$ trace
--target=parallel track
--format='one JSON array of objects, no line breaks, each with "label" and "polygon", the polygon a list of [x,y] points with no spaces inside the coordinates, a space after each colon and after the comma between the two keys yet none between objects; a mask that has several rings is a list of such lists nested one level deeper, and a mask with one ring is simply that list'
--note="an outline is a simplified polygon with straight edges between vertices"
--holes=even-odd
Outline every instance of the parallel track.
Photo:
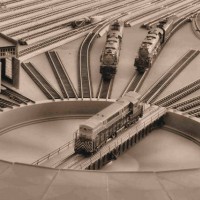
[{"label": "parallel track", "polygon": [[177,110],[179,110],[183,112],[184,110],[184,112],[191,109],[196,107],[199,106],[200,106],[200,100],[199,99],[197,100],[192,102],[187,104],[188,105],[184,105],[177,108]]},{"label": "parallel track", "polygon": [[103,79],[102,77],[100,83],[99,88],[97,94],[97,98],[99,99],[101,98],[108,99],[111,97],[112,87],[113,89],[114,78],[113,78],[110,80],[103,80]]},{"label": "parallel track", "polygon": [[63,33],[53,38],[47,39],[36,44],[30,45],[29,46],[29,47],[25,49],[20,51],[19,53],[19,57],[25,56],[26,55],[37,50],[41,49],[58,42],[73,36],[80,33],[88,31],[95,27],[95,24],[91,24],[93,25],[90,25],[83,27],[79,29],[72,30],[65,33]]},{"label": "parallel track", "polygon": [[53,87],[41,73],[29,62],[30,63],[22,63],[22,66],[23,68],[32,79],[45,95],[48,99],[53,99],[51,100],[59,99],[63,99],[63,98]]},{"label": "parallel track", "polygon": [[196,56],[200,53],[200,51],[195,50],[191,50],[185,54],[181,59],[164,74],[157,82],[155,82],[153,86],[142,96],[141,100],[142,100],[148,103],[152,103],[158,96],[172,81]]},{"label": "parallel track", "polygon": [[[16,103],[3,99],[4,98],[0,98],[0,108],[9,108],[13,108],[13,106],[20,106],[18,105],[20,104]],[[4,111],[2,109],[0,111]]]},{"label": "parallel track", "polygon": [[[46,0],[47,3],[48,1],[50,3],[49,4],[50,5],[42,5],[41,7],[32,9],[27,11],[17,13],[13,15],[3,16],[0,18],[0,22],[9,21],[7,20],[13,19],[24,16],[28,15],[32,13],[35,13],[37,16],[37,12],[41,11],[45,10],[43,11],[47,10],[47,8],[51,7],[49,6],[54,7],[55,5],[55,8],[60,5],[65,4],[66,4],[66,1],[67,0],[63,0],[60,2],[54,2],[52,3],[50,2],[49,1],[49,0]],[[43,3],[45,2],[45,0],[42,0],[40,1]],[[72,2],[75,0],[71,0],[68,2],[67,3]],[[0,15],[1,17],[1,13]]]},{"label": "parallel track", "polygon": [[[42,3],[50,0],[34,0],[34,1],[21,5],[15,6],[13,7],[11,6],[7,9],[0,11],[3,13],[11,12],[17,10],[21,10],[21,9],[36,5],[38,5],[38,3],[42,2]],[[23,0],[18,0],[21,1]]]},{"label": "parallel track", "polygon": [[[4,26],[4,25],[0,27],[0,30],[1,32],[6,30],[11,29],[15,27],[19,27],[23,25],[28,23],[32,23],[35,21],[36,21],[47,18],[48,17],[53,16],[56,14],[64,13],[63,14],[63,15],[57,18],[48,20],[46,22],[42,23],[38,23],[37,28],[46,26],[50,24],[53,24],[60,21],[70,19],[70,18],[85,14],[88,12],[90,12],[96,9],[96,10],[100,9],[105,8],[110,5],[123,1],[124,0],[115,0],[111,2],[110,2],[100,5],[93,6],[86,8],[83,9],[79,11],[75,11],[69,14],[66,14],[66,11],[72,9],[70,8],[64,8],[60,10],[53,11],[48,13],[45,13],[34,18],[35,17],[28,19],[22,20],[18,22],[12,23],[9,24]],[[83,3],[82,3],[83,5],[85,4]],[[33,28],[36,29],[36,27]]]},{"label": "parallel track", "polygon": [[29,103],[34,103],[36,102],[32,100],[17,92],[6,86],[2,84],[1,94],[15,101],[16,102],[18,103],[16,104],[25,104],[27,105]]},{"label": "parallel track", "polygon": [[94,39],[96,36],[96,32],[92,31],[94,32],[91,32],[86,36],[81,45],[79,51],[79,79],[80,85],[79,83],[80,89],[80,96],[82,99],[85,98],[92,98],[93,96],[93,92],[91,78],[90,66],[89,55],[92,43],[93,43]]},{"label": "parallel track", "polygon": [[193,98],[193,101],[184,105],[180,106],[177,108],[176,109],[183,112],[187,112],[189,110],[198,106],[200,106],[200,97],[196,97],[195,101]]},{"label": "parallel track", "polygon": [[50,63],[51,63],[52,69],[60,87],[63,95],[64,97],[69,99],[70,98],[78,98],[78,96],[73,85],[71,80],[64,66],[63,65],[61,60],[57,52],[53,51],[50,51],[46,53],[46,54]]},{"label": "parallel track", "polygon": [[176,16],[179,12],[180,13],[188,9],[189,8],[193,7],[196,2],[199,2],[196,0],[194,0],[191,5],[191,2],[190,5],[185,5],[185,4],[180,7],[176,8],[172,10],[166,14],[164,14],[160,16],[160,15],[153,18],[154,19],[148,20],[149,21],[143,23],[142,27],[144,27],[148,29],[149,29],[155,25],[161,20],[171,16],[175,14]]},{"label": "parallel track", "polygon": [[150,69],[148,69],[142,74],[138,73],[138,72],[136,69],[134,74],[133,76],[126,87],[121,96],[122,96],[126,95],[124,94],[130,91],[133,91],[138,92],[142,85],[144,81],[147,76]]},{"label": "parallel track", "polygon": [[178,103],[174,105],[173,105],[169,108],[176,109],[177,109],[183,106],[186,106],[191,103],[195,102],[195,101],[200,99],[200,96],[196,96],[198,97],[195,97],[191,99],[184,101],[180,103]]},{"label": "parallel track", "polygon": [[200,118],[200,112],[199,111],[193,114],[190,114],[195,117]]},{"label": "parallel track", "polygon": [[[122,96],[127,92],[132,90],[133,91],[138,92],[138,91],[140,88],[148,73],[150,69],[147,69],[143,75],[142,75],[137,72],[135,73],[129,82],[122,94]],[[183,25],[187,20],[188,19],[183,19],[179,20],[179,21],[175,23],[174,27],[164,43],[165,44],[162,44],[160,51],[157,53],[159,54],[163,48],[166,43],[169,39],[175,32],[176,31],[177,31],[179,27]],[[145,98],[146,95],[148,95],[148,94],[144,94],[142,98]],[[169,82],[165,84],[166,87],[168,83],[169,85]],[[180,72],[178,69],[176,72]],[[170,79],[172,80],[174,78],[176,78],[174,77],[172,78]],[[162,90],[165,88],[162,86],[164,88],[160,89]],[[150,94],[150,90],[148,93]],[[172,71],[171,74],[173,73]],[[159,88],[155,89],[156,90]],[[149,96],[148,98],[150,98]],[[169,73],[170,75],[170,72]]]},{"label": "parallel track", "polygon": [[154,103],[154,104],[159,106],[170,107],[175,103],[183,98],[196,91],[200,89],[200,79],[196,80],[198,81],[195,81],[192,83],[180,89],[165,97],[155,102]]},{"label": "parallel track", "polygon": [[[144,17],[148,16],[155,13],[156,12],[160,11],[164,9],[163,6],[160,6],[160,7],[152,9],[144,13],[140,14],[139,14],[136,16],[132,17],[132,18],[125,21],[125,25],[126,24],[132,23],[132,22],[143,18]],[[169,7],[174,5],[176,2],[180,2],[179,0],[175,0],[177,1],[173,2],[163,5]],[[158,1],[154,1],[154,3],[161,3]],[[185,0],[181,0],[183,1]]]},{"label": "parallel track", "polygon": [[189,111],[184,112],[186,113],[193,116],[197,114],[198,115],[200,111],[200,110],[199,106],[198,108],[193,109]]}]

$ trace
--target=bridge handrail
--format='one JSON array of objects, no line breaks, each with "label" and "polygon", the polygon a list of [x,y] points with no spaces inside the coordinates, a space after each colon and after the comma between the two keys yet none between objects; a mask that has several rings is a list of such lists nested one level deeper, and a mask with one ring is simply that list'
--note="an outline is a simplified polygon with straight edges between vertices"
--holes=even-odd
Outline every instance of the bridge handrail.
[{"label": "bridge handrail", "polygon": [[98,153],[93,156],[88,160],[84,163],[80,164],[80,168],[83,169],[87,168],[90,165],[96,161],[100,158],[102,157],[102,153],[104,155],[109,152],[116,148],[119,144],[121,144],[129,138],[137,133],[140,126],[140,130],[142,130],[142,128],[147,127],[144,125],[148,124],[148,125],[152,123],[154,121],[158,119],[164,115],[166,114],[166,108],[157,108],[162,110],[159,111],[159,112],[151,116],[148,120],[143,122],[142,124],[136,125],[135,131],[132,131],[130,127],[130,129],[127,133],[129,133],[123,137],[121,137],[117,138],[115,142],[112,143],[107,146],[102,148]]},{"label": "bridge handrail", "polygon": [[40,163],[46,161],[44,160],[48,160],[48,159],[56,154],[59,154],[61,150],[66,149],[64,148],[69,148],[73,143],[74,145],[74,139],[66,143],[60,147],[55,150],[44,156],[32,163],[32,165],[39,165]]}]

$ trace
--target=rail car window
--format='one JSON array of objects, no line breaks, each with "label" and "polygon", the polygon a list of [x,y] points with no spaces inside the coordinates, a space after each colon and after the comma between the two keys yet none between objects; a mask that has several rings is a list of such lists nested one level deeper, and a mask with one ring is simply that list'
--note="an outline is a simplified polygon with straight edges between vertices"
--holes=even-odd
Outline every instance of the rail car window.
[{"label": "rail car window", "polygon": [[111,121],[113,119],[119,115],[119,112],[116,113],[112,115],[112,116],[107,119],[107,122]]}]

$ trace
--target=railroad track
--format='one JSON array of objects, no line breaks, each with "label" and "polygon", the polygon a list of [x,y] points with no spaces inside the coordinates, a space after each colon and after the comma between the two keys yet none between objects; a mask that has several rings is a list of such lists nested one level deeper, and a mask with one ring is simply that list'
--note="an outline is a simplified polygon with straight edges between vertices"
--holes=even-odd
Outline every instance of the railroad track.
[{"label": "railroad track", "polygon": [[9,0],[7,1],[3,1],[3,3],[1,4],[6,5],[13,4],[14,3],[24,1],[22,0]]},{"label": "railroad track", "polygon": [[38,3],[43,2],[41,3],[46,2],[47,2],[50,0],[34,0],[36,1],[28,2],[28,3],[16,6],[17,5],[13,6],[9,6],[9,8],[4,10],[1,10],[1,13],[5,13],[14,11],[24,9],[22,8],[26,8],[30,6],[38,5]]},{"label": "railroad track", "polygon": [[199,111],[193,114],[190,115],[197,118],[200,118],[200,112]]},{"label": "railroad track", "polygon": [[79,29],[75,29],[61,34],[55,37],[47,39],[36,44],[29,45],[29,47],[20,51],[19,53],[19,57],[25,56],[26,55],[37,50],[41,49],[58,42],[70,37],[71,37],[77,34],[88,31],[95,27],[97,25],[95,24],[90,24],[90,25],[83,27]]},{"label": "railroad track", "polygon": [[113,89],[114,78],[113,78],[110,80],[103,80],[103,79],[102,77],[100,83],[99,88],[97,94],[97,96],[95,96],[99,99],[102,98],[107,100],[111,97],[112,87]]},{"label": "railroad track", "polygon": [[[48,33],[59,30],[64,29],[72,23],[68,22],[67,24],[65,19],[64,23],[58,26],[45,30],[45,31],[43,30],[39,32],[32,35],[27,36],[20,38],[23,39],[25,41],[36,38],[37,37],[41,36]],[[37,28],[43,27],[42,23],[41,25],[37,25],[37,27],[32,27],[18,31],[7,35],[10,37],[14,37],[16,38],[14,39],[18,39],[18,37],[15,37],[17,35],[24,32],[26,34],[24,35],[28,35],[26,33],[36,29]],[[102,15],[107,13],[108,12],[112,12],[110,11],[115,10],[123,6],[117,6],[117,7],[110,9],[100,12],[98,12],[98,15]],[[48,23],[45,23],[45,25],[46,27]],[[126,6],[128,5],[124,5],[124,7]],[[130,3],[133,4],[133,3],[134,2]],[[76,14],[77,16],[77,11]]]},{"label": "railroad track", "polygon": [[188,9],[189,8],[193,7],[196,2],[199,2],[195,0],[191,3],[193,4],[190,3],[190,5],[186,5],[184,4],[179,7],[175,8],[171,10],[166,14],[166,13],[162,15],[157,16],[150,20],[147,20],[149,21],[143,23],[142,27],[144,27],[148,29],[149,29],[155,25],[161,20],[171,16],[175,14],[177,15],[177,14],[182,12]]},{"label": "railroad track", "polygon": [[79,83],[80,89],[80,96],[82,99],[85,98],[92,98],[93,96],[93,90],[92,86],[91,77],[89,55],[91,47],[92,44],[96,36],[96,33],[93,31],[88,34],[83,41],[79,49],[79,79],[80,85]]},{"label": "railroad track", "polygon": [[133,76],[126,87],[121,96],[122,96],[126,95],[124,94],[130,91],[133,91],[138,92],[142,85],[144,81],[147,76],[148,73],[150,69],[148,69],[142,74],[138,73],[138,72],[136,69],[134,74]]},{"label": "railroad track", "polygon": [[[171,4],[170,3],[166,4],[165,2],[164,6],[162,3],[162,5],[160,4],[160,6],[158,6],[155,8],[152,7],[148,10],[140,14],[136,15],[133,17],[126,20],[125,19],[125,24],[127,25],[132,23],[133,22],[137,20],[139,20],[145,17],[155,13],[156,12],[158,12],[164,9],[166,5],[167,6]],[[152,3],[155,7],[156,5],[156,3],[160,3],[163,2],[165,1],[160,1],[162,2],[155,0],[157,1],[153,1]],[[178,0],[174,1],[177,2],[178,2]]]},{"label": "railroad track", "polygon": [[[141,75],[136,72],[131,79],[122,94],[122,96],[127,92],[132,90],[138,92],[149,71],[148,69],[143,75]],[[183,65],[181,66],[177,66],[172,69],[170,70],[172,71],[168,71],[168,75],[167,75],[165,76],[165,80],[163,76],[163,82],[166,81],[165,85],[161,86],[163,88],[161,89],[160,87],[160,91],[165,89],[164,88],[175,78],[175,75],[176,75],[187,65]],[[169,39],[177,30],[181,26],[188,20],[184,19],[181,19],[181,20],[177,22],[169,35],[169,37],[167,37],[165,42],[164,43],[161,47],[161,50],[157,53],[159,54],[166,43]],[[153,92],[148,91],[148,94],[143,95],[142,99],[146,98],[145,99],[147,102],[148,98],[151,98],[151,94],[152,95],[156,98],[156,93],[154,96],[153,93],[159,88],[155,88]],[[169,75],[171,75],[170,79],[168,80],[167,81],[167,76],[168,76],[169,79]],[[175,72],[177,73],[175,74],[173,75],[171,74]],[[194,58],[196,55],[195,53]],[[158,93],[157,94],[158,96]]]},{"label": "railroad track", "polygon": [[188,105],[184,105],[177,108],[177,110],[179,110],[183,112],[184,112],[191,109],[196,107],[200,105],[200,101],[198,98],[197,100],[187,104]]},{"label": "railroad track", "polygon": [[193,116],[198,115],[199,115],[200,111],[200,110],[199,106],[198,108],[192,109],[188,111],[185,111],[185,113],[186,113]]},{"label": "railroad track", "polygon": [[200,105],[200,97],[196,97],[194,101],[194,98],[192,99],[193,101],[191,102],[187,101],[187,104],[185,104],[176,108],[178,110],[183,112],[187,112],[187,111]]},{"label": "railroad track", "polygon": [[30,63],[22,63],[22,66],[23,68],[36,84],[41,90],[48,99],[53,99],[51,100],[59,99],[63,99],[63,98],[53,87],[41,73],[34,67],[32,63],[28,62]]},{"label": "railroad track", "polygon": [[64,66],[63,65],[61,60],[57,52],[53,51],[48,51],[50,52],[46,52],[47,57],[50,63],[55,76],[63,94],[64,98],[78,98],[78,94],[77,94],[72,82]]},{"label": "railroad track", "polygon": [[141,98],[141,100],[148,103],[152,103],[158,96],[175,78],[195,57],[200,53],[200,51],[196,50],[190,50],[174,65],[163,75],[155,82],[152,86]]},{"label": "railroad track", "polygon": [[185,106],[193,102],[195,102],[195,101],[200,99],[200,96],[199,96],[192,98],[188,100],[184,101],[180,103],[178,103],[176,104],[171,106],[170,108],[174,109],[178,109],[180,107]]},{"label": "railroad track", "polygon": [[32,100],[17,92],[11,89],[3,84],[2,85],[1,90],[1,94],[16,102],[18,103],[16,104],[25,104],[27,105],[29,103],[34,103],[36,102]]},{"label": "railroad track", "polygon": [[[151,9],[148,11],[144,13],[136,15],[130,19],[126,20],[125,23],[128,27],[128,25],[131,26],[131,24],[135,23],[135,22],[140,20],[141,19],[145,17],[148,17],[150,13],[151,14],[156,17],[155,12],[166,11],[164,10],[168,11],[165,9],[168,9],[173,6],[175,6],[173,5],[177,2],[179,3],[181,2],[178,0],[177,1],[166,4],[163,7],[163,5],[159,7]],[[194,7],[194,8],[193,12],[197,12],[195,11],[199,9],[200,8],[195,9],[195,5],[190,7]],[[187,15],[192,15],[188,13]],[[183,2],[185,0],[180,1]],[[187,8],[188,10],[188,7]],[[184,19],[184,16],[183,17]]]},{"label": "railroad track", "polygon": [[153,103],[155,104],[155,105],[167,107],[172,107],[172,105],[176,103],[178,101],[192,93],[200,89],[200,79],[196,80],[198,81],[195,81],[192,83],[180,89],[165,97]]},{"label": "railroad track", "polygon": [[[37,2],[39,3],[43,3],[47,2],[49,4],[42,5],[39,7],[31,9],[28,9],[28,10],[16,13],[13,14],[15,15],[10,15],[10,13],[7,14],[3,16],[2,17],[2,12],[0,15],[1,16],[0,22],[8,21],[9,20],[20,17],[26,16],[34,13],[36,14],[41,11],[44,11],[52,7],[56,8],[57,7],[61,5],[66,4],[66,2],[65,0],[60,0],[60,2],[49,2],[49,0],[44,0]],[[70,2],[74,2],[74,0],[71,0],[67,2],[68,3]],[[37,3],[36,5],[38,5]]]},{"label": "railroad track", "polygon": [[108,13],[112,13],[110,12],[115,11],[124,7],[127,7],[132,5],[138,2],[140,2],[140,0],[136,0],[129,2],[125,2],[121,5],[118,5],[108,9],[107,10],[98,12],[98,15],[103,15]]},{"label": "railroad track", "polygon": [[[2,98],[0,98],[0,108],[9,108],[13,108],[13,106],[21,106],[17,103],[16,103],[6,100]],[[1,109],[0,109],[0,111],[4,111]]]},{"label": "railroad track", "polygon": [[117,15],[108,20],[101,22],[100,24],[96,26],[94,30],[88,33],[88,34],[83,41],[79,49],[79,84],[80,96],[82,99],[85,98],[92,98],[93,96],[93,91],[91,79],[90,64],[89,59],[90,61],[90,51],[95,38],[96,38],[100,30],[110,23],[113,20],[119,17],[121,15]]},{"label": "railroad track", "polygon": [[84,160],[88,159],[87,158],[80,154],[77,154],[75,153],[70,156],[62,160],[55,165],[54,168],[61,169],[76,169],[77,165]]},{"label": "railroad track", "polygon": [[[20,36],[12,37],[14,36],[8,36],[11,37],[15,40],[20,40],[28,44],[28,42],[26,41],[32,40],[36,38],[39,38],[40,36],[40,40],[43,40],[44,39],[44,35],[47,35],[48,33],[48,38],[49,37],[53,37],[51,36],[49,36],[49,34],[50,34],[54,32],[57,34],[55,35],[58,35],[58,31],[61,30],[63,31],[61,32],[67,32],[68,30],[67,28],[72,24],[69,22],[67,23],[65,23],[54,27],[49,29],[43,30],[37,32],[27,36],[22,36],[22,38],[20,34]],[[27,33],[23,34],[24,35]]]},{"label": "railroad track", "polygon": [[[5,34],[9,34],[13,32],[7,32],[6,30],[12,29],[16,27],[22,27],[23,30],[23,25],[26,24],[30,23],[30,27],[33,27],[33,21],[38,23],[34,23],[37,27],[37,28],[40,27],[48,26],[47,25],[56,23],[60,21],[69,19],[73,17],[77,17],[77,16],[85,14],[87,15],[87,13],[96,10],[97,15],[98,14],[98,10],[101,9],[106,9],[107,6],[111,5],[116,3],[123,2],[123,0],[114,0],[114,1],[102,4],[103,5],[98,5],[98,3],[95,3],[95,5],[79,10],[69,13],[66,12],[72,9],[69,7],[48,12],[38,16],[27,19],[21,20],[21,21],[3,25],[0,27],[0,31],[4,33]],[[52,16],[56,16],[56,14],[58,14],[60,15],[56,18],[54,18],[52,19]],[[39,20],[41,20],[44,22],[39,23]],[[48,17],[51,17],[50,19],[44,19]],[[85,3],[81,3],[81,5],[85,5]],[[77,5],[75,5],[76,7],[74,8],[77,8]],[[80,6],[79,4],[78,8]],[[36,27],[34,28],[35,30],[36,28]]]},{"label": "railroad track", "polygon": [[198,12],[192,19],[192,29],[194,33],[197,37],[198,38],[200,39],[200,25],[199,24],[200,22],[198,22],[198,19],[200,15],[199,14]]}]

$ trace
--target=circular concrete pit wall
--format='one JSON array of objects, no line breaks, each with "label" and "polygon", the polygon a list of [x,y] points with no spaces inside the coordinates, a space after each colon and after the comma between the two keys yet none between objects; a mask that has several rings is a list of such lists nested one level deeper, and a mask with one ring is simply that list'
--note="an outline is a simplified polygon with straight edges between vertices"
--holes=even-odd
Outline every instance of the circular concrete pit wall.
[{"label": "circular concrete pit wall", "polygon": [[[124,199],[136,199],[140,200],[147,199],[151,200],[160,199],[168,200],[191,199],[199,199],[200,183],[200,169],[192,169],[172,171],[162,172],[110,172],[62,170],[53,169],[3,161],[0,161],[0,190],[1,199],[10,200],[18,198],[22,200],[29,199],[45,199],[43,200],[57,199],[61,200],[68,199],[113,199],[117,200]],[[74,101],[38,102],[32,105],[20,107],[12,110],[8,110],[0,114],[0,134],[20,126],[24,126],[28,124],[68,117],[69,116],[90,116],[112,103],[104,101],[91,101]],[[183,132],[189,133],[194,137],[199,139],[200,124],[198,119],[189,117],[179,112],[169,111],[165,117],[166,125],[170,126]]]},{"label": "circular concrete pit wall", "polygon": [[32,105],[24,106],[10,110],[5,111],[1,113],[0,114],[0,134],[2,134],[10,130],[33,123],[38,123],[44,121],[64,118],[76,116],[90,116],[96,113],[112,103],[112,101],[89,101],[91,100],[78,101],[74,100],[76,101],[59,101],[51,102],[53,101],[37,102],[38,103]]}]

